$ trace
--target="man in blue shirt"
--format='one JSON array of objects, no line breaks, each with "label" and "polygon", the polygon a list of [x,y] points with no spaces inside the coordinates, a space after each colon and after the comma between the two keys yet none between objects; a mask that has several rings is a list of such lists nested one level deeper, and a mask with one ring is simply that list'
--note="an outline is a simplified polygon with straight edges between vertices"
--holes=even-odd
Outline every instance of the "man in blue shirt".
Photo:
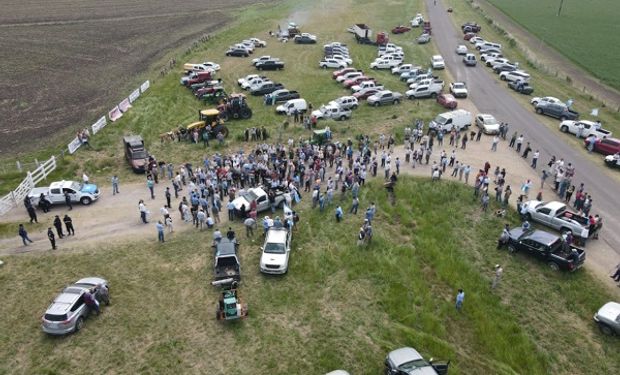
[{"label": "man in blue shirt", "polygon": [[461,289],[459,289],[456,298],[456,307],[457,311],[459,311],[463,308],[462,307],[464,300],[465,295],[463,290]]}]

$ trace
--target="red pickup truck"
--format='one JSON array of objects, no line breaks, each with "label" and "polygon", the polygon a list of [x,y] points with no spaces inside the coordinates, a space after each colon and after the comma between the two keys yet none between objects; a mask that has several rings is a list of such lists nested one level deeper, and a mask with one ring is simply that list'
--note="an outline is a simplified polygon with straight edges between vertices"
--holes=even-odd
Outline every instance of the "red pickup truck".
[{"label": "red pickup truck", "polygon": [[211,79],[212,76],[210,71],[201,71],[199,72],[192,72],[187,76],[182,77],[181,80],[181,84],[186,86],[190,86],[194,84],[201,83]]}]

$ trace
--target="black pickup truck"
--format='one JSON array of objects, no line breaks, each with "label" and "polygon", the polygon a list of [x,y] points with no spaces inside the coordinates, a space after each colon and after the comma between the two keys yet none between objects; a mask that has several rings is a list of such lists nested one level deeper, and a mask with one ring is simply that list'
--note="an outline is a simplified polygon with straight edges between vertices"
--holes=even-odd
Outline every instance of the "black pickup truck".
[{"label": "black pickup truck", "polygon": [[215,251],[214,274],[215,281],[231,278],[238,282],[241,276],[240,265],[237,255],[237,249],[239,245],[236,240],[230,240],[227,238],[223,238],[218,241],[215,241],[213,246]]},{"label": "black pickup truck", "polygon": [[565,104],[561,103],[555,103],[541,102],[536,105],[535,110],[537,114],[542,114],[560,119],[561,121],[570,120],[575,120],[579,118],[579,113],[568,108]]},{"label": "black pickup truck", "polygon": [[544,231],[535,229],[525,230],[521,227],[517,227],[510,230],[508,242],[508,252],[513,253],[521,251],[529,253],[547,264],[552,270],[564,270],[572,272],[582,267],[586,257],[585,250],[569,245],[558,236]]},{"label": "black pickup truck", "polygon": [[284,62],[277,60],[267,60],[259,62],[255,65],[257,70],[261,71],[266,70],[280,70],[284,69]]},{"label": "black pickup truck", "polygon": [[269,94],[277,90],[282,89],[284,88],[283,84],[279,83],[269,82],[265,82],[255,89],[251,91],[251,94],[255,96]]},{"label": "black pickup truck", "polygon": [[265,95],[264,101],[266,105],[273,105],[277,103],[284,102],[292,99],[296,99],[300,98],[300,94],[296,91],[294,91],[283,89],[281,89]]}]

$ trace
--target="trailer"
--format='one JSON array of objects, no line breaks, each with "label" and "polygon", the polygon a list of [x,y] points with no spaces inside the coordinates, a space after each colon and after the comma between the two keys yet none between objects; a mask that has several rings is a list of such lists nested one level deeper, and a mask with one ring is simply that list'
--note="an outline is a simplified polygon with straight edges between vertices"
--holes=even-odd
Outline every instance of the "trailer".
[{"label": "trailer", "polygon": [[386,32],[381,32],[377,33],[376,39],[373,39],[373,33],[369,26],[363,23],[359,23],[353,25],[349,30],[353,32],[358,43],[362,44],[377,45],[384,45],[389,42],[389,38]]}]

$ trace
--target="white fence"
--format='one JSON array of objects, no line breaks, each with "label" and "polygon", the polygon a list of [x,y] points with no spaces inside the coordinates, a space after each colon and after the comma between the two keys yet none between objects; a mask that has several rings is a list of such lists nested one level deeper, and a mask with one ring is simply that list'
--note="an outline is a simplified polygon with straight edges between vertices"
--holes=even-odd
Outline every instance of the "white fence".
[{"label": "white fence", "polygon": [[36,185],[39,182],[46,178],[52,171],[56,169],[56,157],[52,156],[49,160],[41,164],[38,168],[31,172],[27,172],[27,176],[20,184],[17,188],[1,198],[0,199],[0,215],[4,215],[13,208],[19,205],[22,200],[27,196]]}]

